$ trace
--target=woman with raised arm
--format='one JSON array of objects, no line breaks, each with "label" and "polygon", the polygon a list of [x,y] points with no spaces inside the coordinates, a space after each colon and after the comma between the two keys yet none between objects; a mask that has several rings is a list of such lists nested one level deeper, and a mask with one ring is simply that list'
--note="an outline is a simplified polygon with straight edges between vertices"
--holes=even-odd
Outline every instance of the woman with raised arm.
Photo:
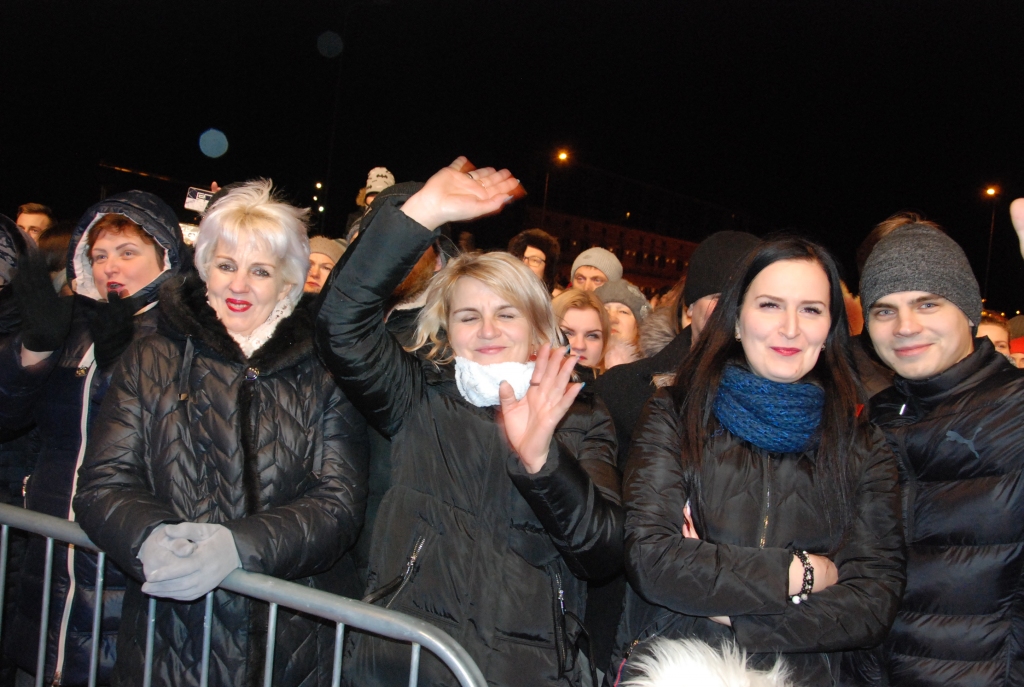
[{"label": "woman with raised arm", "polygon": [[879,644],[893,621],[906,579],[896,461],[880,433],[867,421],[850,364],[848,330],[836,263],[821,247],[800,239],[781,239],[761,244],[731,278],[695,350],[681,366],[675,386],[660,390],[649,402],[636,426],[625,481],[627,574],[631,587],[607,684],[630,676],[629,656],[652,637],[697,638],[714,645],[730,640],[753,656],[755,665],[783,656],[797,684],[830,685],[839,683],[839,652]]},{"label": "woman with raised arm", "polygon": [[[506,170],[459,171],[467,162],[461,158],[422,185],[398,185],[377,197],[358,240],[350,247],[323,292],[317,327],[319,351],[348,396],[378,430],[393,441],[391,482],[376,519],[371,553],[367,600],[419,617],[445,630],[468,650],[491,685],[579,685],[582,671],[577,647],[587,579],[615,574],[622,558],[621,511],[613,429],[604,406],[584,408],[576,400],[581,384],[569,382],[576,360],[561,344],[546,289],[521,261],[506,253],[464,255],[450,262],[431,282],[417,325],[416,355],[403,349],[384,327],[384,303],[431,243],[442,223],[470,219],[500,210],[518,183]],[[345,661],[346,680],[353,685],[408,685],[409,646],[357,633]],[[435,658],[422,654],[419,682],[434,685],[456,685],[454,676]]]},{"label": "woman with raised arm", "polygon": [[[320,363],[313,348],[311,298],[300,300],[310,262],[305,220],[308,212],[273,197],[268,179],[236,185],[206,211],[196,244],[196,274],[173,278],[162,287],[159,332],[132,344],[125,352],[100,411],[79,476],[75,510],[87,535],[132,577],[125,595],[112,686],[143,685],[148,627],[153,633],[153,686],[247,686],[263,684],[269,605],[220,589],[212,594],[212,625],[204,628],[205,596],[236,568],[301,582],[305,586],[341,593],[345,580],[325,574],[355,540],[362,522],[366,485],[366,425]],[[334,625],[282,609],[278,615],[272,684],[310,687],[329,683]],[[210,634],[209,680],[201,681],[205,628]],[[147,595],[156,598],[154,618],[149,618]]]}]

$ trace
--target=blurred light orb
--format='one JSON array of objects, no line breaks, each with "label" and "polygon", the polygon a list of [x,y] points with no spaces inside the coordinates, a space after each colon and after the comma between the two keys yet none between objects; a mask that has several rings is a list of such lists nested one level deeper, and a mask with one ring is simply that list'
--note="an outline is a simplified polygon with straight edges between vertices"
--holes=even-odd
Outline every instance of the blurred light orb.
[{"label": "blurred light orb", "polygon": [[325,31],[318,36],[317,41],[317,50],[324,58],[334,58],[340,55],[343,50],[343,41],[340,35],[333,31]]},{"label": "blurred light orb", "polygon": [[218,158],[224,155],[228,149],[228,140],[224,133],[217,129],[211,128],[202,133],[199,138],[199,146],[202,153],[206,156],[212,158]]}]

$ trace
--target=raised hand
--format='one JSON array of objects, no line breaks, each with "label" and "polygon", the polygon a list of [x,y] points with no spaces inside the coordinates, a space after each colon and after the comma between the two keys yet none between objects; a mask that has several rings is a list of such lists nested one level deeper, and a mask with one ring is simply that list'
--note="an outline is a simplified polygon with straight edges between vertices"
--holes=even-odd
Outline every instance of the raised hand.
[{"label": "raised hand", "polygon": [[552,348],[548,343],[539,350],[529,389],[522,399],[516,400],[512,386],[506,382],[502,382],[499,388],[499,397],[501,404],[501,420],[507,439],[528,473],[535,474],[545,465],[551,440],[558,424],[571,406],[583,385],[582,383],[570,383],[571,375],[578,359],[576,355],[565,356],[563,347]]},{"label": "raised hand", "polygon": [[409,198],[402,206],[402,211],[418,223],[431,230],[447,222],[470,220],[500,211],[504,204],[513,198],[512,192],[520,183],[505,169],[498,171],[492,168],[476,169],[466,172],[460,170],[471,166],[465,157],[459,157],[449,166],[440,170],[429,179],[421,190]]}]

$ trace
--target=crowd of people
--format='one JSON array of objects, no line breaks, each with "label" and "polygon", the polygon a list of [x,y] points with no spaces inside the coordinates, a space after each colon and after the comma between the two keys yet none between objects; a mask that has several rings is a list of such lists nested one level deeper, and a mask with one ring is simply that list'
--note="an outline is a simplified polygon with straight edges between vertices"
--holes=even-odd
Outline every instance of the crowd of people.
[{"label": "crowd of people", "polygon": [[[94,608],[103,605],[99,684],[141,685],[148,632],[153,645],[152,685],[200,685],[204,631],[210,636],[209,685],[328,685],[334,653],[335,625],[283,609],[277,617],[272,675],[265,676],[269,604],[218,588],[234,569],[263,573],[405,613],[443,629],[467,650],[491,685],[673,686],[700,675],[724,685],[1024,685],[1024,474],[1024,320],[987,313],[965,253],[940,227],[914,214],[895,214],[867,233],[852,280],[823,246],[803,238],[720,231],[699,244],[682,279],[652,306],[607,247],[586,246],[563,276],[559,241],[541,229],[525,229],[502,252],[453,251],[451,224],[493,214],[521,194],[510,171],[474,167],[461,157],[423,183],[398,183],[385,167],[372,169],[343,240],[308,235],[309,212],[281,200],[267,179],[229,184],[210,200],[194,245],[186,245],[174,211],[150,192],[128,191],[92,205],[76,224],[60,224],[44,205],[23,204],[13,221],[0,214],[0,488],[4,502],[77,522],[109,558],[58,544],[47,589],[42,539],[12,535],[0,684],[87,684]],[[411,655],[403,644],[351,629],[345,643],[343,680],[350,685],[407,685]],[[424,653],[420,684],[456,685],[444,663]],[[43,676],[35,676],[42,597],[50,597]],[[1024,199],[1010,210],[1024,247]]]}]

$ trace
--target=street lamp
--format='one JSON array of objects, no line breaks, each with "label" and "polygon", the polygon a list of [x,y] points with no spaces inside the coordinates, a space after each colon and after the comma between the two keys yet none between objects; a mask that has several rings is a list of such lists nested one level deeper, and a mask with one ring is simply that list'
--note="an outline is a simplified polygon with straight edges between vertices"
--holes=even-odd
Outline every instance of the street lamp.
[{"label": "street lamp", "polygon": [[[546,213],[548,194],[550,171],[550,167],[547,168],[545,175],[544,193],[543,198],[541,225],[541,229],[545,229]],[[568,161],[569,157],[568,151],[563,149],[558,151],[556,158],[557,161],[564,163]]]},{"label": "street lamp", "polygon": [[988,244],[988,249],[983,294],[986,300],[988,296],[988,290],[992,251],[994,232],[994,227],[996,208],[996,199],[998,196],[999,188],[995,186],[990,186],[985,189],[985,194],[992,202],[990,228]]}]

